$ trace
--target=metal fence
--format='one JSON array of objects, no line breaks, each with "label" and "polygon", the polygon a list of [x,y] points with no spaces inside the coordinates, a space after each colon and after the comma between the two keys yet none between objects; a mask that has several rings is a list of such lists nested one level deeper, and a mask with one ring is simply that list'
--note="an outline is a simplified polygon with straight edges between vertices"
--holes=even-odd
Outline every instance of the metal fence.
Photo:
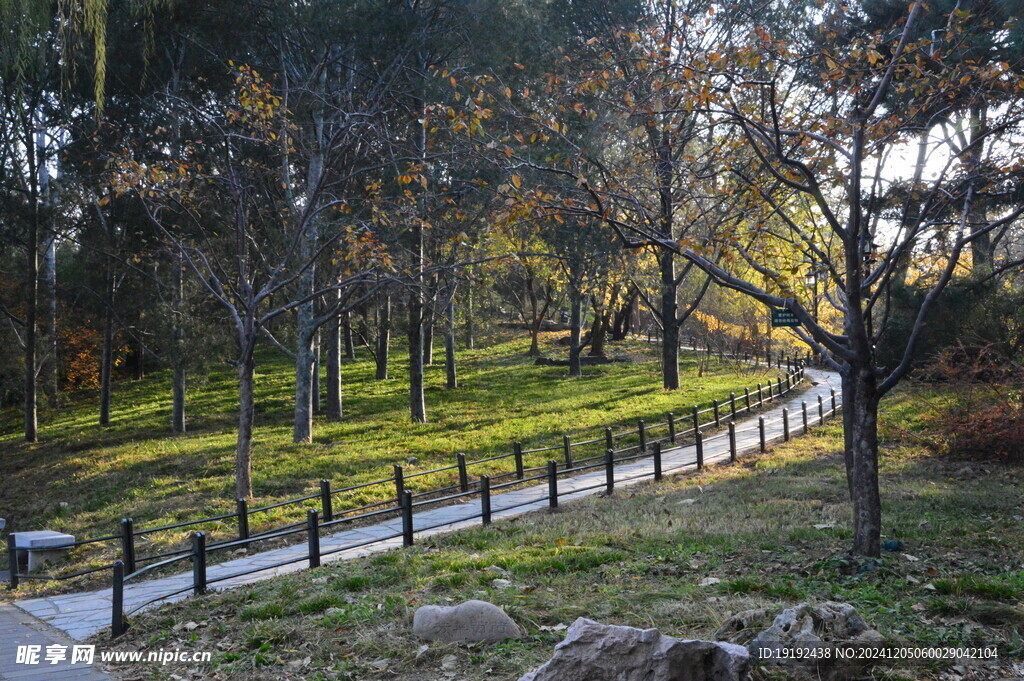
[{"label": "metal fence", "polygon": [[[16,589],[21,579],[63,581],[110,569],[113,577],[112,633],[117,636],[124,631],[123,586],[157,569],[187,561],[191,563],[194,583],[186,588],[162,594],[132,610],[190,591],[200,593],[215,583],[307,560],[312,568],[320,564],[321,557],[402,536],[404,546],[413,544],[413,510],[480,496],[481,512],[436,526],[416,528],[416,532],[479,518],[489,525],[492,514],[525,504],[492,509],[491,493],[532,482],[548,481],[550,506],[558,506],[558,479],[603,467],[607,470],[606,483],[571,491],[575,493],[603,486],[614,488],[614,464],[653,456],[655,480],[661,480],[661,452],[663,445],[696,444],[696,466],[703,467],[703,447],[714,438],[704,439],[703,429],[728,425],[728,436],[733,461],[736,456],[736,417],[758,409],[792,391],[804,378],[803,360],[774,357],[777,368],[787,367],[783,377],[744,389],[742,396],[731,392],[728,400],[715,400],[705,409],[696,404],[685,414],[668,413],[664,422],[649,424],[639,419],[636,428],[619,432],[607,427],[602,436],[574,442],[565,434],[560,444],[526,450],[516,441],[511,452],[469,461],[459,452],[455,464],[407,475],[401,465],[394,465],[393,476],[335,490],[328,479],[319,481],[319,490],[309,495],[250,509],[245,499],[237,499],[235,512],[152,528],[136,529],[132,518],[121,519],[119,533],[46,548],[49,552],[103,542],[119,542],[121,559],[65,575],[19,573],[19,554],[29,549],[15,546],[13,535],[7,537],[11,589]],[[208,580],[206,574],[209,555],[304,533],[310,550],[306,556]],[[388,515],[401,515],[403,532],[321,552],[319,545],[321,530]],[[238,530],[235,537],[209,543],[206,531],[192,532],[189,547],[150,555],[137,555],[137,539],[150,534],[220,521],[233,521]],[[307,508],[306,520],[251,534],[248,521],[255,514],[316,500],[318,508]],[[389,486],[394,497],[335,512],[333,503],[338,496],[379,485]],[[414,491],[415,478],[457,470],[457,482],[451,485]],[[471,467],[511,458],[510,471],[470,477]],[[816,420],[821,423],[838,409],[834,390],[828,409],[819,397]],[[549,459],[544,465],[526,466],[526,456],[559,452],[560,460]],[[788,411],[782,410],[784,440],[790,436]],[[766,447],[764,417],[759,418],[761,451]],[[746,355],[738,359],[764,366],[766,362]],[[804,431],[810,426],[806,403],[802,415]]]}]

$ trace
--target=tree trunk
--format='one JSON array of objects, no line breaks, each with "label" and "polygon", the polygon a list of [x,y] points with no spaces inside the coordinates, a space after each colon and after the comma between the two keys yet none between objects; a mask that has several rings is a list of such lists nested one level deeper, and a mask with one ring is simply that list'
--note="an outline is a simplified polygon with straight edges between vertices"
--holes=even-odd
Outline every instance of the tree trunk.
[{"label": "tree trunk", "polygon": [[343,328],[344,332],[344,346],[345,358],[351,361],[356,359],[353,336],[353,332],[351,320],[351,311],[346,311],[344,314]]},{"label": "tree trunk", "polygon": [[597,357],[603,357],[605,354],[605,343],[609,321],[608,312],[596,312],[594,321],[591,331],[591,345],[590,356]]},{"label": "tree trunk", "polygon": [[531,339],[531,343],[528,352],[528,356],[540,356],[539,343],[539,336],[540,328],[543,322],[542,318],[537,318],[532,321],[530,329]]},{"label": "tree trunk", "polygon": [[186,373],[184,353],[184,332],[180,319],[184,312],[183,265],[181,252],[176,250],[174,256],[173,273],[174,321],[172,329],[172,431],[177,434],[182,434],[186,432],[185,412],[186,396]]},{"label": "tree trunk", "polygon": [[375,380],[386,380],[388,376],[389,348],[391,328],[391,296],[389,294],[384,296],[383,300],[379,307],[377,341],[375,355],[376,371]]},{"label": "tree trunk", "polygon": [[425,309],[423,329],[423,346],[424,350],[423,361],[424,366],[433,366],[433,341],[434,331],[433,308],[429,307]]},{"label": "tree trunk", "polygon": [[569,356],[569,377],[578,377],[582,375],[580,360],[581,349],[581,332],[582,292],[578,286],[570,284],[570,333]]},{"label": "tree trunk", "polygon": [[465,333],[466,335],[466,348],[471,350],[475,348],[474,327],[474,306],[473,308],[474,300],[473,296],[474,282],[472,271],[467,278],[466,289],[466,301],[465,305],[466,321]]},{"label": "tree trunk", "polygon": [[445,357],[446,369],[446,385],[448,389],[454,389],[458,387],[455,347],[456,341],[455,313],[454,298],[454,291],[452,291],[447,304],[446,309]]},{"label": "tree trunk", "polygon": [[677,319],[677,310],[674,254],[665,248],[660,256],[661,286],[661,311],[660,315],[663,329],[662,344],[662,360],[663,388],[673,390],[680,388],[678,362],[679,340],[679,325]]},{"label": "tree trunk", "polygon": [[879,398],[874,372],[868,366],[851,369],[853,403],[842,405],[851,412],[852,440],[854,527],[854,541],[853,550],[855,554],[870,557],[879,557],[881,553],[881,505],[879,492],[877,422]]},{"label": "tree trunk", "polygon": [[56,244],[57,236],[52,214],[49,218],[50,226],[48,230],[44,252],[42,274],[43,293],[46,313],[45,332],[43,336],[43,344],[46,349],[46,358],[42,371],[44,379],[44,390],[51,406],[56,406],[59,388],[58,383],[59,363],[57,332],[56,252]]},{"label": "tree trunk", "polygon": [[251,465],[252,445],[254,425],[254,378],[255,362],[250,350],[249,356],[243,359],[238,368],[240,405],[238,435],[236,453],[236,479],[235,492],[236,498],[251,498],[252,494]]},{"label": "tree trunk", "polygon": [[321,391],[320,368],[321,364],[320,355],[320,332],[319,330],[314,334],[313,353],[313,364],[311,394],[312,406],[312,414],[321,414]]},{"label": "tree trunk", "polygon": [[847,371],[842,371],[841,376],[842,411],[844,434],[844,461],[847,479],[848,492],[851,502],[855,497],[854,480],[853,435],[854,430],[853,423],[853,409],[846,406],[854,404],[855,396],[852,378]]},{"label": "tree trunk", "polygon": [[106,303],[104,310],[103,337],[101,353],[100,406],[99,425],[108,426],[110,422],[111,388],[111,378],[113,362],[113,316],[112,283],[108,274]]},{"label": "tree trunk", "polygon": [[420,293],[415,289],[410,296],[408,334],[410,411],[411,420],[416,423],[426,423],[424,388],[424,347],[422,302],[419,297]]},{"label": "tree trunk", "polygon": [[313,402],[312,397],[314,362],[313,337],[313,329],[307,325],[312,321],[310,317],[306,317],[300,313],[298,322],[297,345],[295,368],[296,382],[294,412],[293,443],[310,443],[312,438],[312,410]]},{"label": "tree trunk", "polygon": [[339,318],[334,318],[328,322],[326,333],[326,384],[327,388],[326,403],[326,416],[329,421],[341,421],[343,416],[342,384],[341,375],[341,347],[342,331]]}]

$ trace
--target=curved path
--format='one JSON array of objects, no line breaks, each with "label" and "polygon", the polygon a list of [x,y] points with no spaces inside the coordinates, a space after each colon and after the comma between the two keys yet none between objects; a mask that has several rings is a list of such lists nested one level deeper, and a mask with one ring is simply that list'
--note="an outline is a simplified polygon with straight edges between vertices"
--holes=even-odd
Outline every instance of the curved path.
[{"label": "curved path", "polygon": [[[806,400],[810,426],[819,426],[818,397],[823,398],[825,420],[833,416],[831,391],[840,392],[839,377],[836,373],[807,368],[805,372],[808,389],[780,398],[769,408],[760,413],[736,420],[737,452],[742,456],[759,450],[758,416],[764,417],[766,442],[783,441],[783,408],[789,408],[791,435],[803,434],[801,403]],[[75,639],[81,640],[109,626],[111,618],[111,588],[94,591],[17,601],[13,605]],[[307,545],[301,543],[212,565],[207,571],[211,589],[227,589],[306,569]],[[321,552],[337,551],[323,557],[323,562],[343,560],[402,547],[402,519],[397,518],[374,525],[356,528],[321,537]],[[191,589],[193,575],[188,573],[125,585],[124,605],[126,614],[185,598]],[[413,519],[417,538],[450,532],[479,524],[480,500],[477,496],[465,502],[417,512]],[[548,507],[548,486],[546,481],[492,496],[492,516],[495,521]],[[599,468],[558,481],[560,503],[600,492],[605,482],[605,469]],[[653,477],[653,459],[647,457],[615,464],[615,486],[628,485]],[[662,465],[665,474],[696,469],[696,452],[694,444],[663,450]],[[724,431],[704,438],[704,460],[706,464],[729,460],[728,433]],[[6,636],[0,643],[0,661],[15,655]],[[264,570],[236,577],[231,575],[266,566]],[[287,565],[277,565],[290,560],[297,561]],[[169,597],[161,596],[174,592],[181,592]]]}]

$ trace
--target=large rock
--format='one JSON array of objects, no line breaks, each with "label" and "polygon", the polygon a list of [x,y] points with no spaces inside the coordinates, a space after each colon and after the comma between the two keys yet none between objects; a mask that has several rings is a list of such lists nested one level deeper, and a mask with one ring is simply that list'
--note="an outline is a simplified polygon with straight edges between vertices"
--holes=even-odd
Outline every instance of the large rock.
[{"label": "large rock", "polygon": [[784,610],[774,618],[772,625],[753,636],[757,622],[765,620],[766,610],[746,611],[733,616],[716,632],[716,637],[735,643],[748,643],[748,650],[754,659],[763,663],[787,665],[796,674],[823,681],[836,681],[857,676],[865,665],[865,661],[855,655],[839,656],[833,654],[785,654],[784,650],[805,649],[878,647],[885,644],[885,637],[869,626],[852,605],[846,603],[827,602],[816,605],[805,603]]},{"label": "large rock", "polygon": [[601,624],[580,617],[568,628],[566,639],[556,646],[551,660],[533,672],[522,677],[519,681],[742,681],[748,678],[750,666],[749,653],[744,647],[727,643],[677,639],[663,635],[656,629],[645,629]]},{"label": "large rock", "polygon": [[520,638],[522,634],[520,627],[502,610],[493,604],[477,600],[471,600],[456,606],[422,606],[414,613],[413,626],[413,633],[421,639],[444,642],[496,641],[512,638]]}]

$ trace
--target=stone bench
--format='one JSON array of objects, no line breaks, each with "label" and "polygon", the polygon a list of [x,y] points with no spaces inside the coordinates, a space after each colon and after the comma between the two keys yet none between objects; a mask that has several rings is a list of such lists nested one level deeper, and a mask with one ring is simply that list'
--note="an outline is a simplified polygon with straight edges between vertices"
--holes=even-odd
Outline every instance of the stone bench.
[{"label": "stone bench", "polygon": [[27,552],[27,571],[31,572],[46,563],[61,558],[68,549],[52,548],[72,543],[76,540],[74,536],[54,531],[41,530],[11,533],[16,548],[27,550],[18,552],[23,555]]}]

